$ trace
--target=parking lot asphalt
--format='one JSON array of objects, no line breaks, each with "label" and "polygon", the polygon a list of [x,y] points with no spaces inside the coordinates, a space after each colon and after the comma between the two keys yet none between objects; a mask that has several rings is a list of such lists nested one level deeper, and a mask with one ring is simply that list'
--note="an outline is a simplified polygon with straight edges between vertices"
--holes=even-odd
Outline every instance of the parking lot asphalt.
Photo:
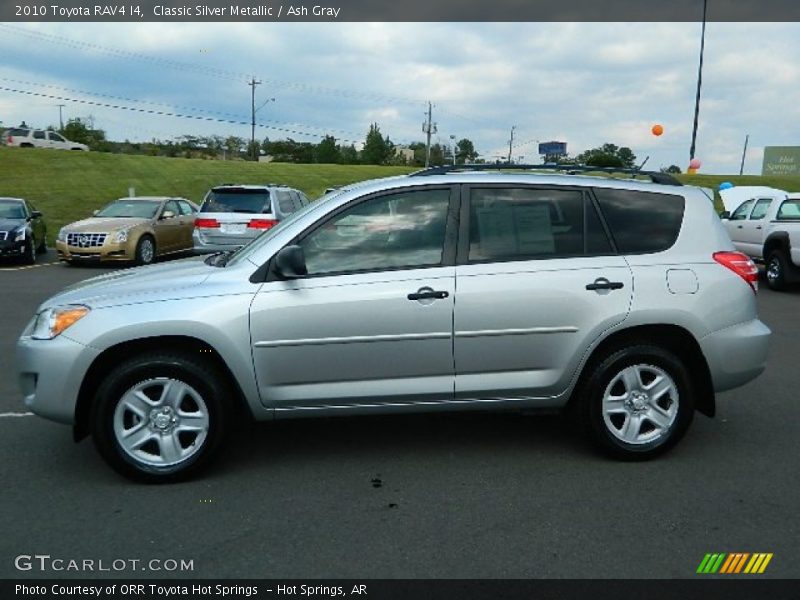
[{"label": "parking lot asphalt", "polygon": [[[800,290],[777,294],[763,286],[759,295],[760,317],[774,330],[768,368],[760,378],[740,389],[718,395],[716,419],[697,416],[686,438],[668,455],[648,463],[619,463],[597,455],[561,417],[471,414],[305,420],[259,424],[242,430],[203,480],[168,486],[133,485],[107,469],[88,440],[74,445],[70,429],[32,416],[7,416],[25,412],[16,387],[11,354],[16,338],[40,301],[70,283],[108,271],[105,267],[73,268],[55,264],[51,254],[32,269],[0,264],[3,303],[0,321],[0,455],[4,483],[0,548],[0,577],[92,577],[449,578],[692,578],[706,552],[774,552],[764,577],[800,577],[798,512],[800,495],[797,382]],[[189,572],[141,571],[140,567],[108,572],[17,571],[13,559],[20,554],[46,554],[55,558],[98,561],[167,559],[193,561]]]}]

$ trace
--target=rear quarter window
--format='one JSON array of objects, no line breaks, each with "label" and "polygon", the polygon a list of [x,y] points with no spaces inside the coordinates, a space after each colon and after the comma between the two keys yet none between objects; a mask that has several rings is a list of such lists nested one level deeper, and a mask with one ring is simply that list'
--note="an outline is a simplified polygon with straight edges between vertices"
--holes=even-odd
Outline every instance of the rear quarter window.
[{"label": "rear quarter window", "polygon": [[602,188],[594,189],[600,208],[620,253],[627,254],[651,253],[667,250],[675,243],[682,225],[685,208],[685,200],[683,196],[651,192]]}]

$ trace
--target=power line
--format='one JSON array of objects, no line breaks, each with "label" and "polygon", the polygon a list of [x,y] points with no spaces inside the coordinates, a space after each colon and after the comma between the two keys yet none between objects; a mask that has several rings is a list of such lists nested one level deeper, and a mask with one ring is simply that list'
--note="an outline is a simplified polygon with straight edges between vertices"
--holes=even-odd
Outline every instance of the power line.
[{"label": "power line", "polygon": [[[22,35],[78,49],[85,49],[121,58],[144,61],[161,66],[187,72],[194,72],[232,81],[248,81],[251,76],[231,70],[223,69],[192,63],[161,58],[77,40],[63,36],[40,32],[28,29],[0,23],[0,28],[15,34]],[[262,78],[263,83],[275,87],[292,89],[313,94],[388,101],[415,105],[424,104],[422,100],[410,97],[396,96],[358,90],[331,88],[320,86],[314,86],[300,82],[294,82]]]},{"label": "power line", "polygon": [[[164,111],[104,103],[90,100],[73,98],[0,86],[0,91],[4,91],[26,95],[102,107],[154,115],[181,118],[202,121],[241,125],[250,125],[251,123],[247,121],[228,119],[199,115],[175,113]],[[324,139],[325,135],[304,131],[273,126],[261,123],[255,123],[259,127],[289,133]],[[339,141],[355,144],[361,141],[339,138]]]},{"label": "power line", "polygon": [[[243,120],[247,118],[240,114],[195,107],[139,99],[103,93],[59,86],[50,84],[0,77],[0,81],[29,86],[35,86],[109,99],[153,106],[167,107],[181,111],[196,112],[212,114],[236,120]],[[327,133],[341,133],[347,135],[358,136],[362,133],[348,130],[324,127],[315,125],[271,119],[262,119],[261,122],[272,123],[285,126],[297,126],[307,129],[316,129]]]}]

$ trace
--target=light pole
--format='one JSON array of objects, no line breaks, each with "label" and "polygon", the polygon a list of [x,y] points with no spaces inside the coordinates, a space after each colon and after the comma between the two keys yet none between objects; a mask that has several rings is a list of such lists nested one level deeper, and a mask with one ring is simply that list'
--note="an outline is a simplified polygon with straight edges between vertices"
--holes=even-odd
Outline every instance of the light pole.
[{"label": "light pole", "polygon": [[453,158],[453,166],[456,166],[456,144],[455,142],[456,136],[451,134],[449,137],[451,141],[452,146]]},{"label": "light pole", "polygon": [[703,15],[701,35],[701,40],[699,64],[698,71],[694,117],[691,145],[690,148],[690,161],[695,158],[696,144],[696,139],[698,124],[702,79],[702,74],[704,51],[705,31],[706,27],[707,5],[707,0],[703,0]]},{"label": "light pole", "polygon": [[252,126],[251,139],[251,146],[253,154],[253,159],[258,161],[258,151],[256,147],[254,135],[255,123],[255,116],[257,112],[267,104],[271,102],[275,102],[275,97],[266,100],[260,105],[256,108],[253,104]]}]

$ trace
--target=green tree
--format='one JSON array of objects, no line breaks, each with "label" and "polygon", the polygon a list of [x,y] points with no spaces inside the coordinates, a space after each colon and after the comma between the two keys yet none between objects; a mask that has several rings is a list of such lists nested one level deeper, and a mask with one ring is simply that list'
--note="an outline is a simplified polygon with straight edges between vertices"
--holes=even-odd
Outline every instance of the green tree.
[{"label": "green tree", "polygon": [[588,150],[577,156],[576,159],[578,163],[592,166],[603,167],[626,168],[635,168],[636,157],[629,147],[619,147],[614,144],[606,143],[599,147]]},{"label": "green tree", "polygon": [[363,163],[376,165],[387,164],[389,160],[394,154],[394,145],[390,140],[388,136],[383,137],[377,123],[373,123],[370,128],[365,140],[364,146],[361,152],[361,158]]},{"label": "green tree", "polygon": [[106,141],[106,135],[104,131],[100,129],[95,129],[79,118],[68,119],[67,124],[59,132],[65,137],[70,140],[88,145],[91,150],[99,150],[103,149]]},{"label": "green tree", "polygon": [[673,164],[668,167],[664,168],[661,168],[661,172],[671,174],[681,174],[682,172],[681,168],[678,166]]},{"label": "green tree", "polygon": [[314,154],[315,162],[319,163],[332,164],[338,163],[341,157],[334,136],[326,135],[320,143],[315,148]]},{"label": "green tree", "polygon": [[359,158],[358,153],[354,145],[352,144],[346,146],[339,146],[340,164],[359,164]]},{"label": "green tree", "polygon": [[456,161],[459,163],[472,163],[477,159],[478,155],[475,149],[472,141],[466,138],[464,138],[456,143]]}]

